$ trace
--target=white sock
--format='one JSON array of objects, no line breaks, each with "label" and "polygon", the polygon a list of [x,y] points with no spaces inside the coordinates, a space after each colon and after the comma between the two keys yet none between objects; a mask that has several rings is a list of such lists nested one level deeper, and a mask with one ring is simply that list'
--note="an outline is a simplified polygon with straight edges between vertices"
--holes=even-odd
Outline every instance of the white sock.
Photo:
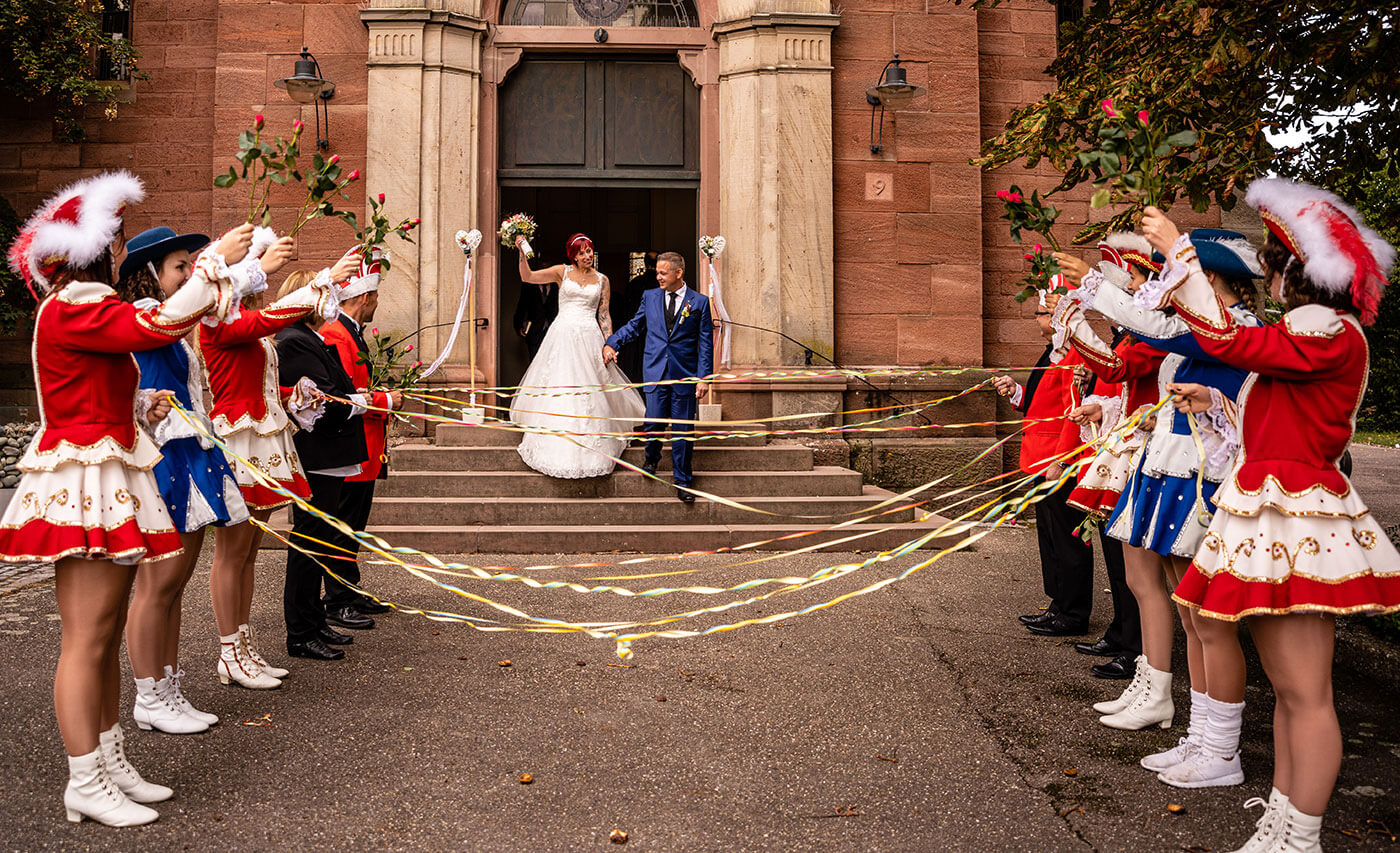
[{"label": "white sock", "polygon": [[1232,758],[1238,751],[1245,702],[1227,703],[1205,696],[1207,714],[1206,723],[1202,738],[1202,747],[1207,751],[1221,758]]},{"label": "white sock", "polygon": [[1303,842],[1304,847],[1310,843],[1316,845],[1319,841],[1323,817],[1305,814],[1290,804],[1286,806],[1285,819],[1289,829],[1289,834]]},{"label": "white sock", "polygon": [[240,633],[236,632],[226,636],[220,636],[220,642],[223,644],[236,644]]},{"label": "white sock", "polygon": [[1190,689],[1190,708],[1187,735],[1187,741],[1200,746],[1205,731],[1207,719],[1207,694]]}]

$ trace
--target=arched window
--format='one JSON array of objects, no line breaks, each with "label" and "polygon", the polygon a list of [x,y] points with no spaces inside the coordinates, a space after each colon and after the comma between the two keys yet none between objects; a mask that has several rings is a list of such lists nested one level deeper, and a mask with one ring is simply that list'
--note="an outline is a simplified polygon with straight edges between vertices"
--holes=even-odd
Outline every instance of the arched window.
[{"label": "arched window", "polygon": [[510,0],[505,7],[500,22],[505,25],[548,26],[667,27],[699,27],[699,18],[693,0]]}]

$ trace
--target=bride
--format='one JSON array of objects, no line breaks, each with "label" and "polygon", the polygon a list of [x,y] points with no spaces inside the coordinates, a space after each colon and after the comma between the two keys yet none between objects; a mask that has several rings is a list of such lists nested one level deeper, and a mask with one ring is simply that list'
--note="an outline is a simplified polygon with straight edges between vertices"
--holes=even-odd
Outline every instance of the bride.
[{"label": "bride", "polygon": [[[553,477],[574,479],[607,475],[628,444],[627,439],[597,434],[635,431],[646,409],[639,393],[634,387],[603,390],[598,386],[626,385],[629,381],[616,364],[605,365],[600,355],[605,340],[613,331],[609,308],[609,279],[594,268],[595,252],[591,238],[577,233],[566,244],[565,252],[570,264],[532,271],[523,252],[519,256],[519,278],[529,284],[559,283],[559,310],[524,377],[510,410],[511,421],[523,426],[570,432],[570,436],[531,431],[524,434],[517,450],[528,467]],[[517,238],[517,251],[523,238]]]}]

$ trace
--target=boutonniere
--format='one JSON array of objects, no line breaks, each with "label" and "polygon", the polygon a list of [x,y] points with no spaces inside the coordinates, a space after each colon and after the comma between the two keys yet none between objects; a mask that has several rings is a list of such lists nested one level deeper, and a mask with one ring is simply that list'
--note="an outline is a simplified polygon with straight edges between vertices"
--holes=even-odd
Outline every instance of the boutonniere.
[{"label": "boutonniere", "polygon": [[683,304],[681,312],[678,320],[683,321],[689,317],[691,312],[689,303]]}]

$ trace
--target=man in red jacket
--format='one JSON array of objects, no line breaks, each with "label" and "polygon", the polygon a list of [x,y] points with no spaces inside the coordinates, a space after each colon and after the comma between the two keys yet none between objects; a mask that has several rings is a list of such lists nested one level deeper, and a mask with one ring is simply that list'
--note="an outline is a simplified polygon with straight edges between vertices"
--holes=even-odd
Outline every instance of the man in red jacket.
[{"label": "man in red jacket", "polygon": [[[369,396],[370,408],[363,417],[368,460],[363,464],[361,472],[346,479],[340,497],[338,517],[357,530],[364,530],[369,518],[376,481],[387,477],[387,431],[389,416],[385,411],[400,408],[402,392],[397,390],[389,392],[369,388],[369,369],[358,357],[369,352],[361,328],[373,319],[378,303],[377,292],[381,277],[380,250],[376,248],[369,259],[362,258],[357,274],[341,285],[341,314],[335,322],[326,324],[320,333],[327,344],[332,347],[357,390]],[[325,603],[328,622],[347,628],[368,629],[375,625],[369,614],[387,613],[388,607],[353,591],[327,574],[325,581]],[[328,564],[339,577],[359,586],[360,574],[357,560],[358,542],[343,536],[336,544],[355,551],[356,556],[339,558]]]},{"label": "man in red jacket", "polygon": [[[1087,515],[1065,503],[1077,482],[1070,479],[1035,505],[1044,590],[1052,602],[1043,613],[1019,617],[1031,632],[1051,636],[1086,634],[1092,605],[1093,559],[1092,547],[1074,534]],[[1009,376],[995,377],[993,386],[1027,417],[1020,450],[1020,468],[1024,473],[1038,476],[1036,483],[1058,479],[1074,458],[1055,461],[1081,444],[1078,426],[1066,416],[1079,405],[1084,389],[1076,386],[1077,366],[1083,363],[1077,352],[1071,351],[1060,364],[1051,368],[1049,344],[1023,387]],[[1048,341],[1054,335],[1050,323],[1051,305],[1043,297],[1035,316],[1043,337]]]}]

